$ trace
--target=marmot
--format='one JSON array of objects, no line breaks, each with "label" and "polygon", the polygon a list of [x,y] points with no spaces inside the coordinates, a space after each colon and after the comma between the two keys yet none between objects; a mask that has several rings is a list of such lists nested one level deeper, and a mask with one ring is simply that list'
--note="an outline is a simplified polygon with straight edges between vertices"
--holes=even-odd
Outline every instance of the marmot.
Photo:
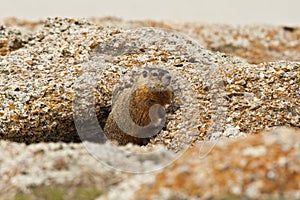
[{"label": "marmot", "polygon": [[163,69],[146,67],[138,77],[137,81],[130,87],[117,92],[113,100],[112,110],[107,120],[104,130],[105,135],[108,139],[117,141],[119,145],[124,145],[130,142],[139,145],[146,145],[149,141],[150,137],[158,133],[165,125],[165,111],[163,107],[161,107],[171,103],[174,95],[170,86],[171,81],[171,77],[168,71]]}]

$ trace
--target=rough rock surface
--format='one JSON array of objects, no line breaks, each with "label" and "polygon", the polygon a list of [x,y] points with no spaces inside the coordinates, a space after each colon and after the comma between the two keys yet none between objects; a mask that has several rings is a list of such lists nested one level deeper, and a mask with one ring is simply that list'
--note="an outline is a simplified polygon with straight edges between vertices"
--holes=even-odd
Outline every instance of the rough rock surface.
[{"label": "rough rock surface", "polygon": [[190,150],[170,167],[157,175],[154,182],[148,184],[144,184],[136,194],[135,199],[155,199],[159,197],[163,199],[171,199],[176,196],[180,199],[206,199],[227,197],[229,199],[287,199],[300,199],[300,152],[299,148],[300,142],[300,130],[282,128],[278,128],[271,132],[239,139],[227,140],[221,140],[216,143],[204,143]]},{"label": "rough rock surface", "polygon": [[[260,63],[281,60],[300,61],[299,51],[300,52],[300,27],[261,25],[240,25],[236,26],[221,24],[213,24],[185,22],[184,23],[150,21],[127,21],[119,18],[111,17],[105,17],[103,18],[91,18],[90,21],[101,26],[119,27],[126,29],[131,29],[141,27],[153,27],[174,30],[188,35],[196,39],[206,48],[214,51],[218,51],[232,55],[238,56],[247,59],[249,63]],[[1,24],[19,29],[23,32],[30,32],[38,30],[43,26],[44,21],[29,21],[13,18],[8,18],[6,19],[0,19]]]},{"label": "rough rock surface", "polygon": [[[299,91],[300,67],[298,62],[280,62],[251,65],[242,60],[211,52],[184,38],[178,38],[163,32],[148,30],[129,33],[120,29],[100,27],[83,20],[65,19],[47,19],[38,31],[23,35],[23,47],[0,58],[1,97],[0,118],[0,138],[29,143],[43,141],[79,141],[73,121],[73,101],[75,97],[74,85],[81,75],[87,71],[95,72],[96,86],[96,111],[100,124],[104,124],[111,107],[111,98],[114,87],[124,77],[129,76],[133,69],[145,65],[160,65],[168,70],[172,70],[181,76],[176,84],[183,85],[189,84],[192,89],[192,97],[198,102],[187,102],[187,106],[196,103],[198,107],[195,115],[199,117],[193,126],[198,126],[193,140],[200,140],[213,132],[225,132],[225,127],[214,127],[217,123],[239,128],[241,132],[250,133],[255,133],[269,127],[281,125],[299,127]],[[170,116],[166,131],[154,140],[153,143],[163,143],[175,149],[170,143],[177,139],[175,133],[180,125],[180,118],[186,110],[182,109]],[[91,60],[92,51],[100,44],[100,51],[110,51],[115,38],[120,46],[116,55],[103,63],[102,59],[93,61],[87,68],[86,63]],[[4,29],[4,36],[16,33],[8,27]],[[172,46],[174,41],[182,44],[177,45],[175,50]],[[186,91],[180,88],[183,96],[187,96]],[[155,41],[154,45],[146,40]],[[168,143],[163,138],[169,138]],[[217,99],[222,102],[214,103]],[[136,41],[136,34],[140,38]],[[134,50],[131,44],[135,45]]]},{"label": "rough rock surface", "polygon": [[[129,145],[121,149],[125,151],[119,151],[115,150],[108,145],[102,145],[87,143],[69,144],[63,143],[41,143],[28,145],[1,140],[0,143],[0,199],[9,199],[19,195],[27,195],[34,199],[38,197],[34,192],[34,189],[41,186],[49,186],[53,185],[57,187],[63,187],[67,190],[62,192],[66,194],[82,187],[95,188],[103,194],[107,193],[112,186],[121,184],[121,182],[139,179],[140,181],[135,183],[137,191],[140,185],[154,180],[154,174],[133,175],[128,173],[122,173],[120,170],[108,165],[108,163],[114,162],[114,159],[119,160],[118,166],[131,164],[132,168],[139,168],[137,169],[148,168],[151,166],[159,168],[158,163],[160,160],[165,158],[161,153],[156,155],[155,162],[144,160],[134,155],[126,153],[126,150],[135,152],[135,148]],[[87,149],[87,145],[91,145],[95,151],[105,156],[100,160],[95,158]],[[133,188],[131,188],[128,195],[133,195]],[[149,177],[149,179],[142,181],[143,177]]]},{"label": "rough rock surface", "polygon": [[[28,22],[16,19],[0,20],[0,139],[0,198],[12,197],[19,194],[28,194],[34,199],[39,199],[34,192],[34,187],[46,185],[66,185],[71,189],[65,193],[72,193],[73,189],[84,186],[95,186],[102,194],[99,199],[118,199],[120,193],[124,199],[147,199],[146,193],[152,199],[191,199],[223,197],[229,195],[250,198],[276,198],[299,199],[299,130],[281,129],[270,135],[248,136],[276,126],[300,127],[300,66],[299,27],[249,26],[237,26],[184,23],[130,22],[112,18],[86,20],[54,18],[36,22]],[[88,71],[95,74],[95,104],[97,117],[103,128],[111,106],[112,94],[116,85],[127,83],[133,73],[146,64],[162,66],[174,73],[174,85],[185,92],[178,91],[174,107],[167,108],[168,114],[168,123],[165,129],[145,147],[126,145],[121,152],[112,150],[107,144],[92,144],[87,142],[77,144],[61,142],[80,142],[74,123],[73,100],[76,100],[76,81],[80,80],[85,83],[83,74]],[[157,175],[153,174],[134,175],[118,172],[101,164],[87,152],[86,145],[91,144],[93,149],[100,154],[106,163],[116,162],[116,166],[143,169],[149,167],[160,168],[158,162],[181,149],[182,137],[187,132],[192,139],[194,147],[174,164]],[[171,29],[187,34],[197,39],[202,46],[183,37],[149,29],[130,32],[125,30],[142,26],[148,26]],[[159,148],[161,144],[171,150],[155,156],[149,161],[128,152]],[[208,139],[217,144],[204,159],[198,159],[202,147],[209,148],[211,143],[202,139]],[[113,57],[91,57],[104,51],[110,53],[116,52]],[[236,138],[241,136],[245,137],[229,142],[226,138]],[[119,45],[117,49],[113,45],[116,38]],[[174,40],[181,42],[174,49]],[[129,158],[130,164],[126,163],[121,158]],[[191,86],[186,92],[183,86]],[[217,50],[223,53],[215,52],[209,50]],[[34,144],[36,142],[51,142]],[[241,57],[232,57],[228,54]]]},{"label": "rough rock surface", "polygon": [[236,26],[221,24],[190,23],[190,22],[183,23],[147,21],[128,21],[117,18],[107,17],[109,18],[93,18],[91,20],[98,24],[105,25],[112,25],[116,27],[121,27],[126,29],[151,26],[152,27],[175,30],[179,32],[184,33],[196,39],[206,48],[214,51],[218,51],[237,56],[247,59],[249,63],[257,63],[281,60],[300,61],[299,51],[300,53],[300,28],[298,27],[264,25],[238,25]]}]

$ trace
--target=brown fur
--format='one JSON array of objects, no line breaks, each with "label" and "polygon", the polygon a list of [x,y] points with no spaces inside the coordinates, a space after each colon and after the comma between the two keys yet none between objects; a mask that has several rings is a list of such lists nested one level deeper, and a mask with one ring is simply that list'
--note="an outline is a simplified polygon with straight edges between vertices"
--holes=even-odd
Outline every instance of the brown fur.
[{"label": "brown fur", "polygon": [[[159,76],[151,76],[151,72],[145,77],[143,77],[138,80],[134,87],[123,91],[115,102],[113,106],[112,111],[109,116],[106,123],[104,131],[108,139],[112,140],[116,140],[120,145],[124,145],[130,142],[136,144],[142,145],[147,143],[149,140],[149,138],[143,138],[135,137],[131,135],[124,133],[119,127],[117,123],[114,118],[122,119],[128,117],[125,112],[126,106],[124,102],[129,98],[129,111],[131,119],[134,123],[140,126],[144,127],[150,124],[151,120],[149,114],[150,107],[156,104],[163,106],[171,103],[173,97],[173,93],[169,87],[168,89],[169,83],[164,83],[166,80]],[[159,107],[155,107],[152,111],[154,118],[154,122],[163,117],[163,112]],[[157,71],[159,72],[164,70],[150,68],[148,71]],[[161,76],[168,76],[170,75],[165,73]],[[152,126],[156,129],[156,124]],[[130,126],[130,124],[126,124],[126,126]]]}]

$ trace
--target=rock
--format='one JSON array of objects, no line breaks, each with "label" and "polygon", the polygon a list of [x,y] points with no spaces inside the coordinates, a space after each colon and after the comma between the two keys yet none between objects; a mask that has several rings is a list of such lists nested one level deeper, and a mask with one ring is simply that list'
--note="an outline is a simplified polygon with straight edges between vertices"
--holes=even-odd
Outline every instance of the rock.
[{"label": "rock", "polygon": [[[264,26],[241,26],[235,27],[224,25],[163,23],[138,21],[126,22],[120,19],[93,19],[94,24],[86,20],[53,18],[37,22],[29,22],[15,19],[1,20],[0,41],[0,199],[7,199],[20,193],[41,197],[35,193],[36,187],[60,186],[65,185],[67,189],[66,193],[73,193],[82,187],[94,187],[103,193],[98,199],[117,199],[121,193],[125,199],[174,199],[191,199],[241,196],[247,198],[276,198],[299,199],[299,129],[284,128],[272,130],[274,126],[300,127],[299,99],[300,95],[300,66],[299,59],[299,28]],[[173,73],[176,98],[173,105],[166,108],[168,120],[165,128],[144,147],[129,144],[124,147],[114,148],[114,145],[86,142],[75,144],[71,142],[81,142],[78,134],[82,127],[74,124],[80,120],[90,128],[90,132],[99,131],[99,126],[89,122],[90,112],[95,108],[95,116],[103,127],[111,108],[112,98],[116,85],[130,86],[132,76],[147,64],[163,67]],[[167,28],[190,34],[200,42],[201,46],[186,36],[149,28],[130,30],[145,25],[155,27]],[[153,173],[136,175],[123,173],[114,169],[139,173],[162,169],[157,176]],[[167,169],[162,163],[174,155],[180,158]],[[191,142],[193,147],[181,158],[182,146]],[[147,157],[142,154],[150,150],[161,150]],[[96,159],[89,154],[90,150],[101,156],[102,160]],[[272,132],[250,136],[266,129]],[[93,91],[95,95],[95,102],[88,98]],[[105,27],[108,23],[117,27]],[[209,50],[220,50],[224,53],[214,52]],[[233,57],[223,52],[239,57]],[[280,59],[291,61],[278,61]]]},{"label": "rock", "polygon": [[234,198],[265,199],[276,199],[280,198],[287,199],[300,199],[300,188],[299,184],[300,176],[300,167],[299,158],[300,152],[299,148],[300,134],[300,129],[286,128],[282,127],[269,132],[245,138],[241,138],[230,140],[221,140],[215,144],[204,143],[197,146],[188,151],[170,167],[157,175],[155,181],[143,185],[135,195],[133,199],[152,199],[156,196],[162,197],[163,191],[167,190],[174,196],[177,194],[183,195],[188,199],[209,199],[229,197]]},{"label": "rock", "polygon": [[[72,102],[74,98],[74,93],[72,88],[74,84],[74,79],[80,75],[81,71],[81,66],[88,58],[91,45],[95,42],[99,42],[104,35],[112,33],[114,29],[106,30],[90,24],[86,21],[80,21],[69,19],[48,19],[43,25],[40,31],[27,35],[30,39],[17,51],[12,52],[4,56],[0,57],[0,84],[1,88],[0,95],[1,99],[0,116],[0,138],[29,143],[44,141],[80,141],[76,132],[73,120]],[[104,114],[107,106],[101,104],[102,109],[100,116]],[[105,93],[103,92],[102,98],[105,98]],[[85,37],[87,32],[92,33]],[[106,87],[102,85],[102,91]]]},{"label": "rock", "polygon": [[[0,177],[0,199],[8,199],[25,195],[33,196],[34,197],[39,196],[35,191],[59,188],[63,188],[62,195],[67,195],[74,194],[74,191],[79,191],[85,188],[93,188],[98,191],[101,191],[102,195],[112,191],[109,195],[111,199],[118,197],[119,193],[113,193],[115,186],[124,190],[128,190],[128,185],[131,189],[125,193],[123,197],[130,195],[132,196],[136,190],[138,190],[143,183],[147,183],[154,180],[154,173],[135,175],[132,173],[125,173],[126,171],[137,172],[141,172],[157,170],[163,167],[160,164],[164,162],[169,155],[174,153],[166,150],[162,151],[158,148],[153,150],[158,152],[153,154],[152,153],[151,158],[146,158],[139,154],[140,150],[139,146],[128,145],[118,148],[114,148],[108,144],[97,144],[88,142],[78,143],[40,143],[28,145],[8,141],[0,140]],[[101,154],[101,160],[95,155]]]},{"label": "rock", "polygon": [[13,29],[7,29],[5,26],[1,25],[0,26],[0,56],[4,56],[10,53],[11,52],[23,47],[24,40],[26,40],[19,30]]},{"label": "rock", "polygon": [[117,18],[92,18],[91,20],[96,23],[102,25],[110,25],[112,24],[117,27],[121,27],[127,29],[141,27],[148,27],[148,26],[170,30],[175,30],[179,32],[184,33],[196,39],[206,48],[215,51],[219,51],[227,54],[245,58],[249,63],[256,64],[280,60],[299,61],[300,43],[299,39],[300,33],[300,27],[286,27],[266,25],[238,25],[236,26],[224,24],[213,24],[190,22],[160,22],[148,20],[149,21],[141,21],[137,20],[133,21],[128,21]]},{"label": "rock", "polygon": [[[186,101],[186,105],[195,106],[188,109],[179,103],[175,105],[178,110],[168,114],[169,120],[165,130],[151,141],[153,145],[163,143],[175,151],[179,149],[177,142],[182,140],[180,135],[185,132],[193,132],[192,141],[202,140],[214,132],[224,133],[226,126],[239,127],[241,132],[248,134],[255,133],[272,126],[290,126],[299,127],[299,92],[300,88],[299,81],[300,65],[296,62],[277,62],[252,65],[241,59],[229,57],[205,49],[187,37],[153,29],[126,31],[116,28],[103,28],[84,20],[66,19],[55,18],[44,20],[38,30],[20,36],[24,44],[17,50],[0,57],[0,95],[1,99],[0,116],[0,138],[14,141],[30,143],[44,141],[56,141],[75,142],[80,141],[74,123],[74,116],[73,103],[76,99],[74,85],[87,70],[95,74],[96,114],[102,128],[111,108],[111,98],[115,86],[120,82],[128,80],[128,76],[143,65],[159,65],[176,73],[178,90],[178,102]],[[98,57],[104,51],[115,56],[111,59]],[[118,50],[113,46],[115,39],[119,42]],[[193,116],[200,116],[192,121],[188,120]],[[96,48],[99,53],[92,57]],[[174,48],[174,39],[178,45]]]}]

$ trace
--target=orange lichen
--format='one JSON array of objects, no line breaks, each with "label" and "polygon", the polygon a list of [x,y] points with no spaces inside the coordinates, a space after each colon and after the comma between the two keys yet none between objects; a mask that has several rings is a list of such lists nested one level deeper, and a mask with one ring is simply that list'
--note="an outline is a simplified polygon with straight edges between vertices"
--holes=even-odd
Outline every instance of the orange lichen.
[{"label": "orange lichen", "polygon": [[[143,186],[141,191],[137,192],[137,198],[141,194],[148,196],[158,195],[160,188],[167,188],[174,192],[179,192],[187,195],[200,197],[206,194],[213,194],[213,196],[236,195],[233,188],[237,186],[241,188],[237,192],[241,195],[252,195],[247,193],[247,188],[255,187],[260,195],[275,196],[279,194],[288,194],[291,192],[299,190],[300,173],[299,172],[300,161],[295,155],[299,153],[296,147],[298,145],[293,145],[293,140],[289,139],[295,137],[299,142],[300,130],[297,132],[292,129],[279,129],[281,136],[273,134],[252,136],[247,138],[240,139],[226,143],[223,142],[214,147],[207,157],[203,159],[198,159],[197,153],[199,153],[199,145],[189,150],[169,168],[160,173],[156,176],[156,180],[152,185]],[[180,171],[179,168],[186,168],[188,171]],[[259,151],[265,147],[266,151]],[[287,145],[291,147],[286,149]]]},{"label": "orange lichen", "polygon": [[10,104],[8,108],[12,110],[15,109],[15,106],[13,102],[11,103]]}]

